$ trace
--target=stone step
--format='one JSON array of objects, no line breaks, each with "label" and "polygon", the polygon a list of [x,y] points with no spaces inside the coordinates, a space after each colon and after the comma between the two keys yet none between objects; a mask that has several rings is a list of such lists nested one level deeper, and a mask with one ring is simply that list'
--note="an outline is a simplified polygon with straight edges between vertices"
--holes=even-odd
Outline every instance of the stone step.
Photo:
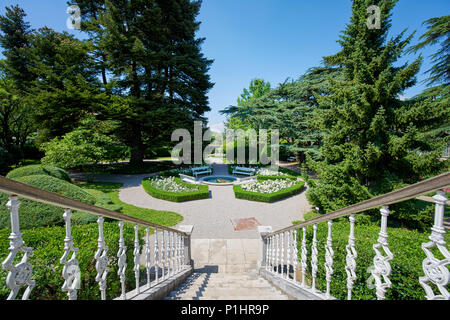
[{"label": "stone step", "polygon": [[201,289],[197,288],[193,288],[186,290],[180,290],[172,291],[168,296],[186,295],[195,296],[201,295],[205,296],[210,295],[216,296],[231,295],[235,295],[248,296],[255,295],[255,292],[262,293],[260,294],[267,293],[273,294],[280,293],[271,287],[259,288],[245,288],[236,286],[230,287],[208,287],[210,286]]}]

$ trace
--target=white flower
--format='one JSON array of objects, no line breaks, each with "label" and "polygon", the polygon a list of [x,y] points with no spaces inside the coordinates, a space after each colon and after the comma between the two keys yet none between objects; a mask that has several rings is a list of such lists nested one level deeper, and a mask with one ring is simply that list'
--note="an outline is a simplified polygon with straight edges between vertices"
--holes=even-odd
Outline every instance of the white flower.
[{"label": "white flower", "polygon": [[291,187],[296,184],[296,180],[275,179],[277,180],[267,180],[259,182],[254,182],[246,184],[241,185],[242,189],[250,192],[265,193],[274,193],[287,188]]},{"label": "white flower", "polygon": [[160,177],[162,178],[154,178],[150,180],[151,185],[156,188],[164,191],[171,192],[186,192],[197,191],[198,189],[197,187],[193,188],[187,187],[180,184],[176,182],[174,177],[170,177],[164,178]]}]

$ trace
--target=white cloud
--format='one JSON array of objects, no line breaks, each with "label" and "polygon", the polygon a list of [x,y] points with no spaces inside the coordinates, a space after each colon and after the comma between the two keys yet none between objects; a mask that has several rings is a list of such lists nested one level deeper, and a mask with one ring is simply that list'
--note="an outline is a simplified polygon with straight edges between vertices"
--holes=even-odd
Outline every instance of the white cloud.
[{"label": "white cloud", "polygon": [[217,123],[215,124],[210,124],[209,127],[211,131],[216,132],[223,133],[225,129],[224,124],[225,123]]}]

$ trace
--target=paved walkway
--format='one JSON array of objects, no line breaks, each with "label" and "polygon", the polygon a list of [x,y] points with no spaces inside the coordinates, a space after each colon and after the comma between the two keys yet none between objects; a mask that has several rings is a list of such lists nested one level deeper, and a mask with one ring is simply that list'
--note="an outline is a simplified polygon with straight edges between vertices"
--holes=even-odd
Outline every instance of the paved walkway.
[{"label": "paved walkway", "polygon": [[[181,214],[184,218],[181,224],[186,225],[194,225],[192,239],[258,239],[259,235],[256,228],[234,231],[235,219],[254,218],[261,225],[272,226],[274,230],[291,225],[294,220],[303,220],[303,215],[311,209],[305,195],[306,190],[299,194],[273,203],[254,202],[235,198],[232,186],[210,186],[210,198],[180,203],[176,203],[154,198],[145,192],[141,184],[142,179],[150,174],[140,174],[136,175],[99,175],[94,180],[106,182],[120,182],[124,184],[119,193],[120,201],[144,208],[173,211]],[[214,159],[212,165],[214,169],[214,175],[228,174],[226,165],[218,159]]]}]

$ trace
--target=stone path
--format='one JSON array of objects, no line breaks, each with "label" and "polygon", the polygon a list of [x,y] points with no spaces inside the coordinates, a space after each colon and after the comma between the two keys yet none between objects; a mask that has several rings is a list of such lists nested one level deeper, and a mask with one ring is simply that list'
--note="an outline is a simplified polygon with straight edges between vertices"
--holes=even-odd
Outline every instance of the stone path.
[{"label": "stone path", "polygon": [[[306,189],[300,194],[272,203],[254,202],[235,198],[232,186],[210,186],[210,198],[180,203],[176,203],[154,198],[145,192],[141,184],[142,179],[149,176],[149,174],[140,174],[136,175],[98,175],[94,180],[106,182],[120,182],[124,184],[119,192],[120,201],[144,208],[172,211],[181,214],[184,218],[181,224],[186,225],[194,225],[192,239],[258,239],[259,235],[256,228],[238,231],[234,230],[233,220],[249,218],[255,218],[260,225],[272,226],[274,230],[291,225],[293,221],[302,220],[305,213],[312,209],[305,196]],[[220,159],[214,159],[212,165],[214,169],[214,175],[228,174],[227,167]]]}]

